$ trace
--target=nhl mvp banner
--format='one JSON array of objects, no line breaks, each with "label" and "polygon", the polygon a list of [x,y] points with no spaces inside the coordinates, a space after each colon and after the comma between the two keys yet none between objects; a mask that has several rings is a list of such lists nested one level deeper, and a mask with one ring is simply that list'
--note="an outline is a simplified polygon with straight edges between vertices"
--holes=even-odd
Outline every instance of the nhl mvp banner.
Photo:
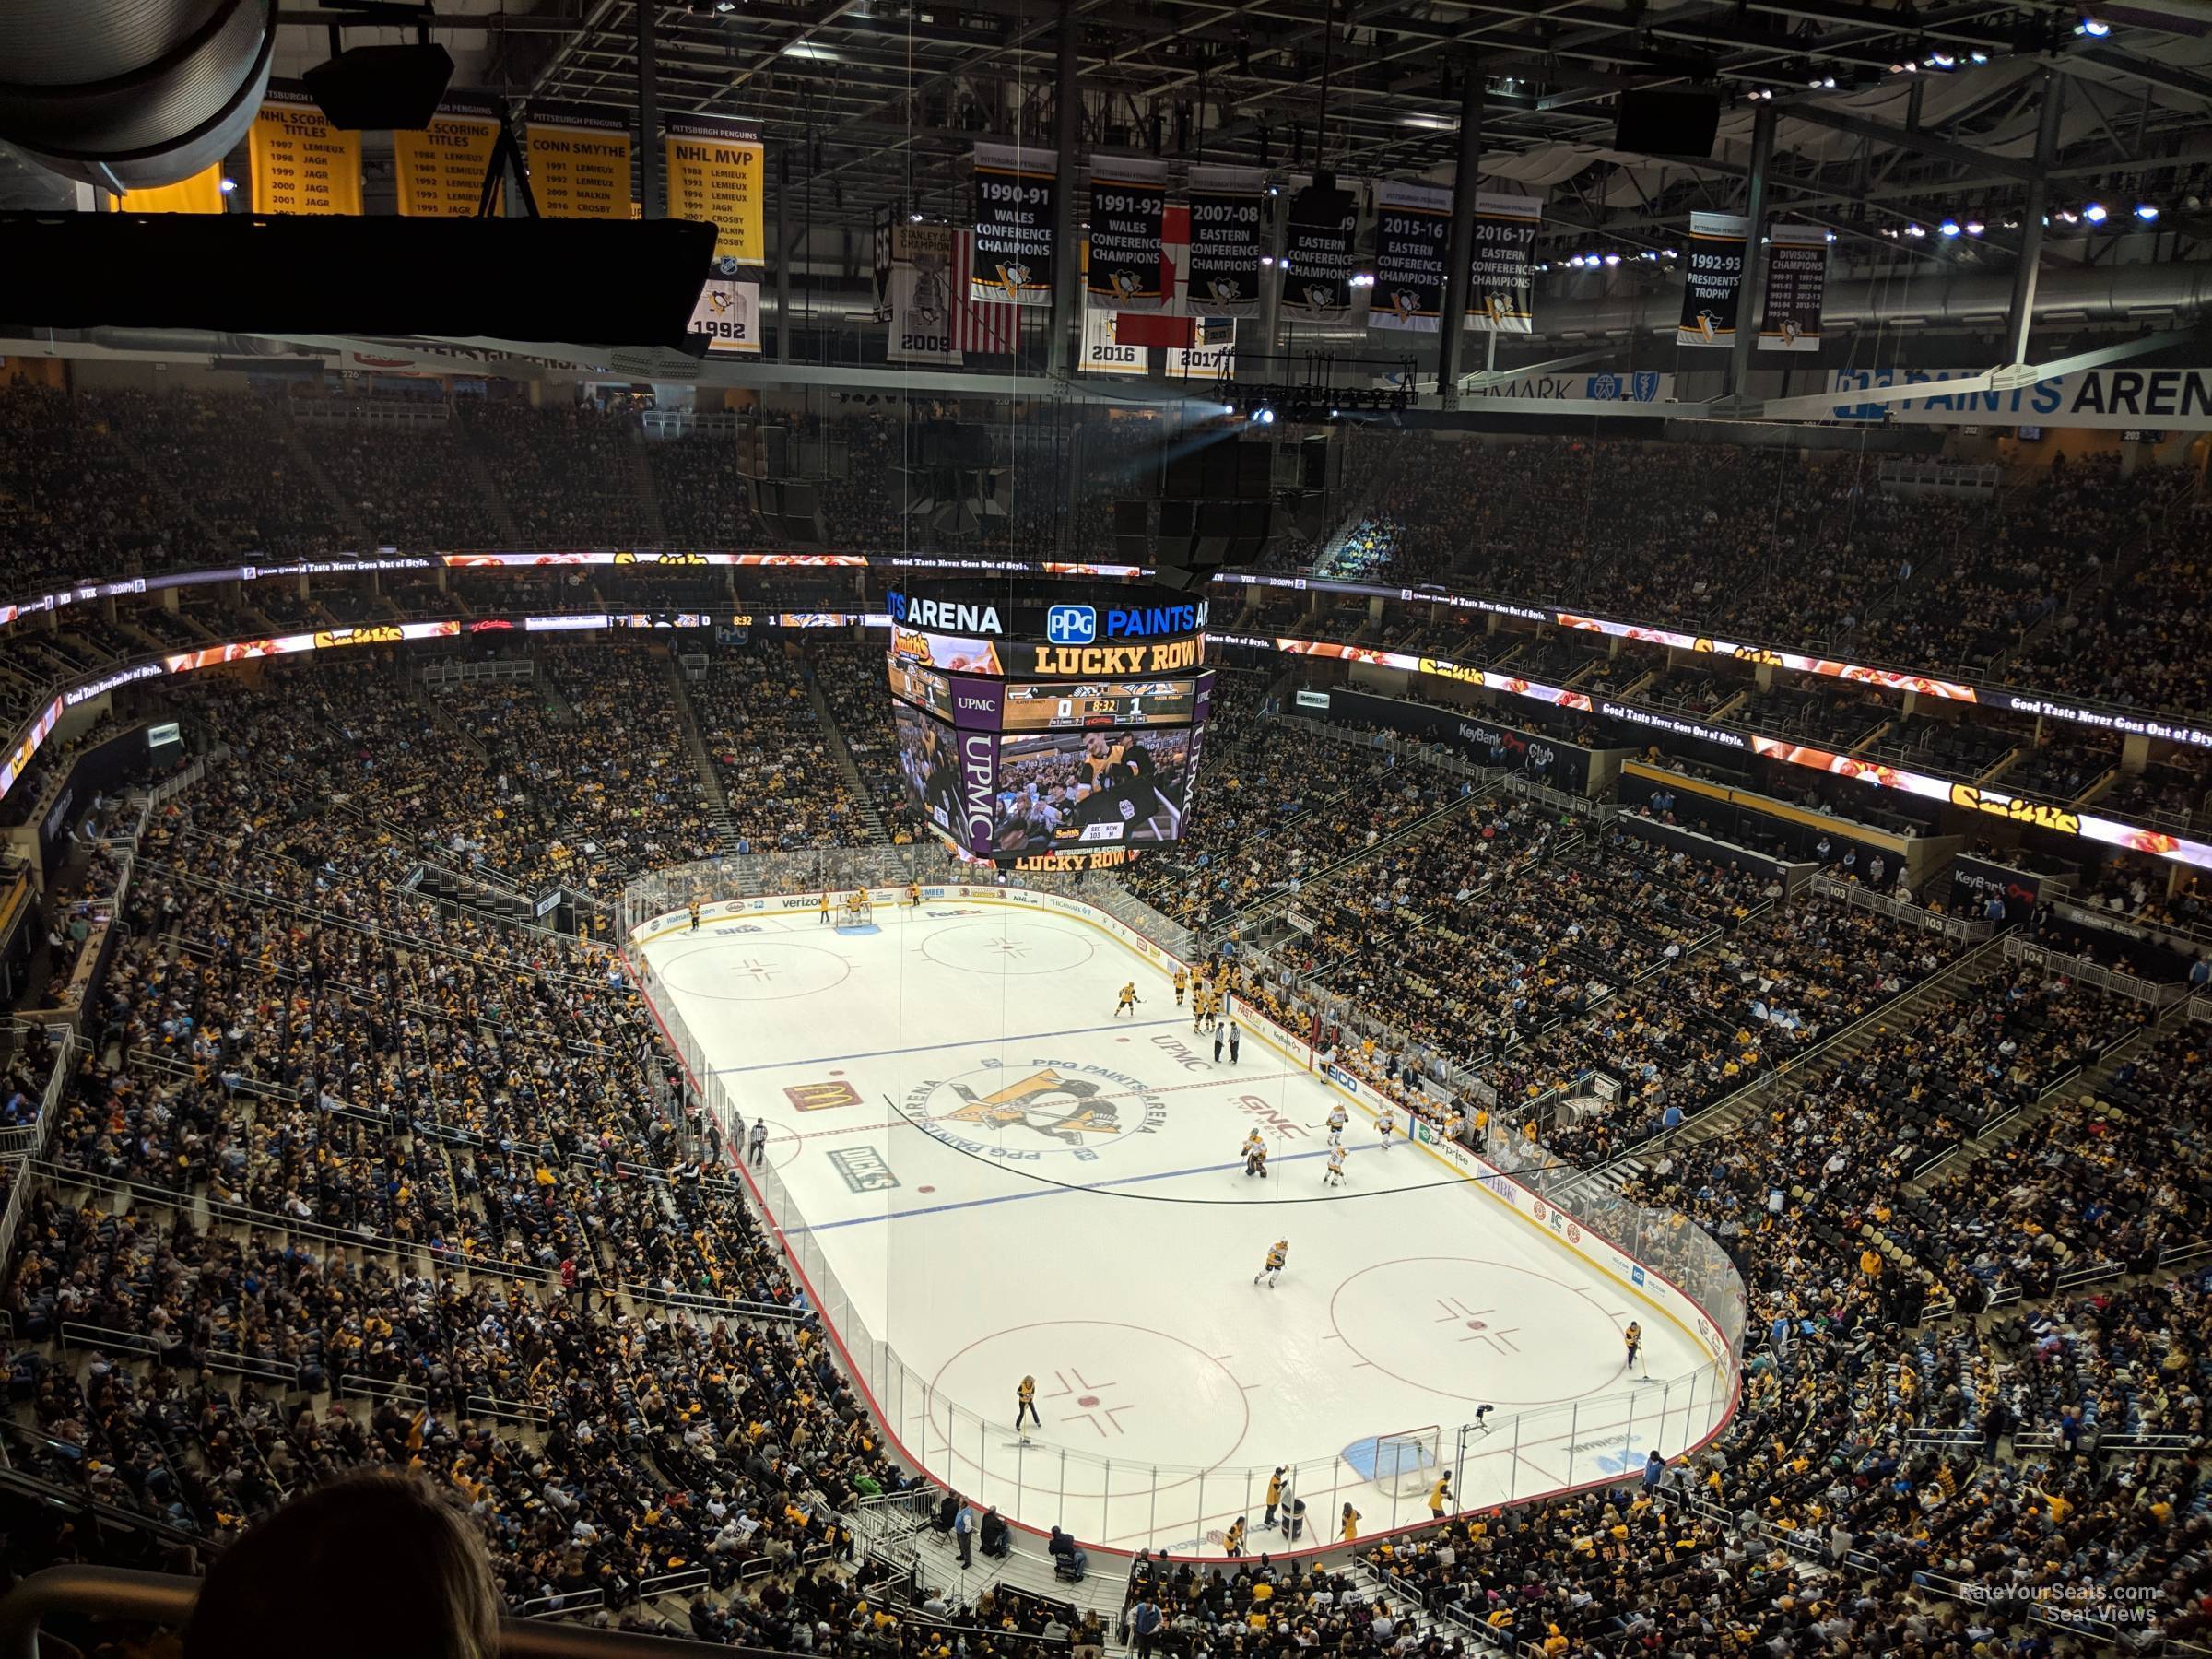
[{"label": "nhl mvp banner", "polygon": [[1049,306],[1053,284],[1056,151],[978,144],[974,152],[974,237],[969,298],[976,301]]},{"label": "nhl mvp banner", "polygon": [[328,215],[359,216],[362,212],[360,134],[334,128],[303,87],[271,82],[252,127],[249,143],[253,212],[257,214]]},{"label": "nhl mvp banner", "polygon": [[524,130],[531,185],[541,213],[549,218],[615,219],[628,220],[631,216],[631,164],[629,130],[626,121],[587,107],[533,103]]},{"label": "nhl mvp banner", "polygon": [[1761,350],[1818,352],[1821,342],[1821,315],[1824,301],[1828,233],[1818,226],[1776,225],[1770,230],[1758,347]]},{"label": "nhl mvp banner", "polygon": [[756,128],[741,123],[688,115],[664,119],[668,217],[710,221],[717,227],[715,256],[744,265],[764,265],[764,149]]},{"label": "nhl mvp banner", "polygon": [[1747,219],[1737,215],[1693,212],[1687,249],[1685,289],[1677,339],[1679,346],[1728,347],[1733,345],[1738,324]]},{"label": "nhl mvp banner", "polygon": [[1255,169],[1198,166],[1192,168],[1189,183],[1187,286],[1190,313],[1210,317],[1254,317],[1259,313],[1265,173]]},{"label": "nhl mvp banner", "polygon": [[1092,161],[1087,289],[1088,303],[1093,310],[1127,311],[1157,310],[1165,305],[1161,245],[1165,198],[1166,170],[1164,164],[1154,160],[1101,156]]},{"label": "nhl mvp banner", "polygon": [[[394,130],[393,137],[397,183],[397,212],[406,217],[475,218],[500,134],[500,112],[491,99],[455,93],[441,102],[429,127],[419,131]],[[495,190],[495,205],[501,199]]]},{"label": "nhl mvp banner", "polygon": [[1325,185],[1316,182],[1299,188],[1291,201],[1286,234],[1281,309],[1285,316],[1302,321],[1342,321],[1352,309],[1353,245],[1359,218],[1356,188],[1339,182]]},{"label": "nhl mvp banner", "polygon": [[1465,324],[1477,332],[1527,335],[1533,333],[1533,298],[1536,241],[1542,225],[1543,204],[1540,199],[1477,190],[1473,253]]},{"label": "nhl mvp banner", "polygon": [[1437,333],[1441,312],[1452,209],[1452,192],[1438,188],[1384,181],[1377,185],[1375,283],[1371,294],[1370,328]]}]

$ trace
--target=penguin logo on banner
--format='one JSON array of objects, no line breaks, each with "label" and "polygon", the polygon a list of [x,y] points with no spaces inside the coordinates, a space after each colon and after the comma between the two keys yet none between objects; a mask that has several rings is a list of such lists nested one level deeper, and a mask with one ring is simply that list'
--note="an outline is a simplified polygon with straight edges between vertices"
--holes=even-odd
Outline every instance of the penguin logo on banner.
[{"label": "penguin logo on banner", "polygon": [[1420,312],[1420,296],[1406,290],[1394,290],[1390,297],[1390,308],[1394,314],[1409,324],[1411,321]]},{"label": "penguin logo on banner", "polygon": [[1140,280],[1133,272],[1116,271],[1112,274],[1110,278],[1118,297],[1124,300],[1130,300],[1135,296],[1142,285]]},{"label": "penguin logo on banner", "polygon": [[1302,304],[1306,310],[1319,312],[1338,309],[1340,305],[1334,284],[1323,282],[1310,282],[1300,285],[1303,296]]},{"label": "penguin logo on banner", "polygon": [[1701,337],[1701,343],[1717,345],[1719,341],[1719,326],[1721,320],[1712,310],[1700,310],[1695,315],[1692,327]]},{"label": "penguin logo on banner", "polygon": [[1235,305],[1246,302],[1250,297],[1243,291],[1242,285],[1233,278],[1214,277],[1208,279],[1207,286],[1210,297],[1215,302],[1224,305]]},{"label": "penguin logo on banner", "polygon": [[1018,303],[1023,290],[1030,281],[1031,272],[1026,265],[1002,264],[996,267],[1000,286],[1005,288],[1009,301]]},{"label": "penguin logo on banner", "polygon": [[1504,332],[1507,320],[1512,316],[1512,300],[1509,295],[1500,292],[1494,292],[1487,296],[1488,313],[1494,328],[1499,332]]}]

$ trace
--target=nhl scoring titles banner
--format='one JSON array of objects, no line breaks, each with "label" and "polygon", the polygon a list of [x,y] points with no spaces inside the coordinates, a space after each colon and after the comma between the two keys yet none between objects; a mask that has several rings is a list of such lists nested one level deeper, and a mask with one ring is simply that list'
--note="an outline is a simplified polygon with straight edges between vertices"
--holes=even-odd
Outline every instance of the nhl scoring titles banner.
[{"label": "nhl scoring titles banner", "polygon": [[302,86],[272,82],[249,133],[253,208],[256,215],[361,215],[361,135],[334,128]]},{"label": "nhl scoring titles banner", "polygon": [[[476,215],[500,134],[501,117],[500,104],[488,97],[451,94],[440,105],[429,127],[419,131],[395,130],[392,134],[397,182],[397,210],[403,217],[470,218]],[[503,195],[503,182],[494,187],[495,213]]]}]

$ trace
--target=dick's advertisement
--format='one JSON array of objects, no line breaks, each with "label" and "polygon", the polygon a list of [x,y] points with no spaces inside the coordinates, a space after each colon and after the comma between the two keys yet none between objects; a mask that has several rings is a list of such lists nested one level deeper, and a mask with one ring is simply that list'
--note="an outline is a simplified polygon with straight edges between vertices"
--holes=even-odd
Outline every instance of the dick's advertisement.
[{"label": "dick's advertisement", "polygon": [[1053,276],[1056,152],[979,143],[974,151],[974,239],[969,298],[975,302],[1050,305]]},{"label": "dick's advertisement", "polygon": [[1591,750],[1549,735],[1504,725],[1480,713],[1415,703],[1339,686],[1329,690],[1331,718],[1357,724],[1371,724],[1421,740],[1446,744],[1477,764],[1518,771],[1559,789],[1579,793],[1588,782],[1593,759]]},{"label": "dick's advertisement", "polygon": [[1356,190],[1332,179],[1323,179],[1300,188],[1292,198],[1288,215],[1282,275],[1282,315],[1302,321],[1343,321],[1352,310],[1353,248],[1359,223],[1359,204]]},{"label": "dick's advertisement", "polygon": [[1536,243],[1542,222],[1543,203],[1537,199],[1478,190],[1465,325],[1479,332],[1527,335],[1533,333],[1533,299]]},{"label": "dick's advertisement", "polygon": [[1191,314],[1217,317],[1250,317],[1258,315],[1262,270],[1264,174],[1254,168],[1194,167],[1190,175],[1188,292]]},{"label": "dick's advertisement", "polygon": [[1819,348],[1827,268],[1828,232],[1818,226],[1776,225],[1769,231],[1758,348],[1763,351],[1817,352]]},{"label": "dick's advertisement", "polygon": [[1165,164],[1151,160],[1103,156],[1093,159],[1087,289],[1089,306],[1098,311],[1155,311],[1165,304],[1161,250],[1166,174]]},{"label": "dick's advertisement", "polygon": [[1747,221],[1741,215],[1693,212],[1686,252],[1684,296],[1677,339],[1679,346],[1732,347],[1737,326]]},{"label": "dick's advertisement", "polygon": [[1446,272],[1452,206],[1451,192],[1434,187],[1386,182],[1377,185],[1375,286],[1371,296],[1371,329],[1433,333],[1439,329]]}]

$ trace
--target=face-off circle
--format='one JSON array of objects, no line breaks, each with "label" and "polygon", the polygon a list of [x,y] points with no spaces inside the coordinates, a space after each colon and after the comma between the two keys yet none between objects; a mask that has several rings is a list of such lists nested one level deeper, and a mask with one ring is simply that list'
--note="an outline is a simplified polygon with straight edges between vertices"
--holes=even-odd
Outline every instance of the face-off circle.
[{"label": "face-off circle", "polygon": [[[1452,1399],[1510,1406],[1551,1405],[1573,1397],[1559,1390],[1561,1355],[1602,1356],[1609,1368],[1619,1359],[1621,1342],[1618,1324],[1588,1292],[1529,1267],[1478,1258],[1437,1256],[1411,1258],[1371,1265],[1346,1278],[1332,1295],[1330,1312],[1335,1333],[1359,1359],[1399,1382]],[[1611,1372],[1586,1393],[1614,1385],[1619,1378]],[[1523,1323],[1530,1309],[1542,1310],[1540,1323]]]},{"label": "face-off circle", "polygon": [[851,963],[828,949],[775,936],[733,938],[724,947],[692,949],[659,970],[662,982],[677,994],[733,1002],[771,1002],[803,997],[836,988],[851,975]]},{"label": "face-off circle", "polygon": [[1095,943],[1071,929],[1041,927],[1011,915],[956,925],[933,932],[923,944],[923,954],[943,967],[995,977],[1057,974],[1080,967],[1096,955]]},{"label": "face-off circle", "polygon": [[990,1061],[946,1078],[923,1080],[906,1091],[903,1112],[933,1137],[954,1149],[986,1158],[1029,1159],[1063,1152],[1088,1162],[1103,1147],[1133,1135],[1156,1131],[1166,1122],[1168,1106],[1153,1086],[1129,1074],[1100,1065],[1046,1055],[1029,1060]]}]

